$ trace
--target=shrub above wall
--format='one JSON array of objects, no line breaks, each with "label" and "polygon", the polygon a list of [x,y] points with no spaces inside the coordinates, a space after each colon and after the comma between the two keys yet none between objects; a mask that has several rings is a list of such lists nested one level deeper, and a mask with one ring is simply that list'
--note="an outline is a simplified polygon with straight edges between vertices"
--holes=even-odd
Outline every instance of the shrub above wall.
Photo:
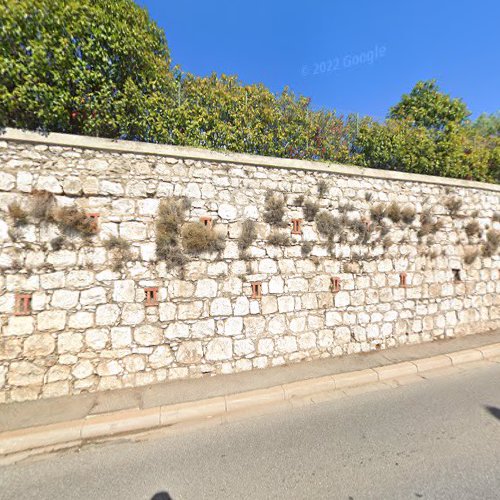
[{"label": "shrub above wall", "polygon": [[159,147],[144,151],[144,145],[61,136],[37,137],[8,130],[0,151],[0,269],[0,402],[22,400],[148,384],[172,379],[248,370],[322,357],[336,356],[500,327],[499,303],[499,187],[480,184],[431,179],[380,172],[380,178],[339,166],[331,173],[302,162],[261,166],[262,159]]}]

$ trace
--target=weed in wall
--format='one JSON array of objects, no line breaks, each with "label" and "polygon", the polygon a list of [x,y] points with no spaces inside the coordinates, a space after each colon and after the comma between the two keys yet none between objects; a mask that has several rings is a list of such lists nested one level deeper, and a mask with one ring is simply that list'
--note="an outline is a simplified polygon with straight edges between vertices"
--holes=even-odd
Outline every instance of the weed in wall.
[{"label": "weed in wall", "polygon": [[304,217],[306,221],[310,222],[314,221],[315,218],[319,210],[319,205],[316,203],[312,201],[308,200],[306,200],[303,205],[303,209]]},{"label": "weed in wall", "polygon": [[45,190],[33,190],[31,194],[30,206],[30,215],[35,219],[40,221],[53,222],[54,220],[54,210],[56,207],[56,200],[54,194]]},{"label": "weed in wall", "polygon": [[51,238],[50,245],[52,250],[54,251],[58,251],[62,249],[65,243],[65,238],[62,236],[58,236],[52,239]]},{"label": "weed in wall", "polygon": [[484,256],[489,257],[495,255],[500,245],[500,231],[493,229],[489,229],[486,234],[486,242],[484,243],[482,252]]},{"label": "weed in wall", "polygon": [[275,246],[283,247],[284,246],[288,246],[290,243],[290,239],[288,235],[284,233],[278,231],[274,231],[269,235],[268,240],[269,244]]},{"label": "weed in wall", "polygon": [[340,232],[341,228],[340,220],[329,212],[323,210],[317,214],[315,221],[319,233],[323,236],[333,241],[334,236]]},{"label": "weed in wall", "polygon": [[303,205],[304,201],[304,195],[298,195],[294,200],[294,206],[299,207],[301,207]]},{"label": "weed in wall", "polygon": [[130,246],[129,242],[122,238],[114,235],[110,235],[107,239],[103,241],[103,245],[108,251],[112,252],[113,256],[112,261],[112,270],[115,272],[120,272],[123,268],[126,263],[131,260]]},{"label": "weed in wall", "polygon": [[179,242],[181,227],[185,219],[185,212],[190,206],[189,200],[185,198],[168,197],[162,200],[159,207],[156,225],[156,255],[158,259],[164,261],[168,270],[178,267],[182,269],[187,260],[180,247]]},{"label": "weed in wall", "polygon": [[213,252],[223,250],[225,243],[223,235],[217,232],[215,227],[209,227],[200,222],[192,222],[184,225],[181,231],[182,241],[182,245],[186,252],[193,254],[198,254],[204,252]]},{"label": "weed in wall", "polygon": [[478,221],[476,219],[469,221],[465,226],[465,231],[466,235],[470,238],[476,236],[481,236],[482,231],[481,230],[481,226]]},{"label": "weed in wall", "polygon": [[301,254],[303,257],[307,257],[312,252],[314,245],[314,243],[310,241],[305,241],[301,246]]},{"label": "weed in wall", "polygon": [[386,215],[386,210],[385,206],[381,203],[377,203],[379,204],[374,205],[370,208],[370,212],[371,218],[374,222],[376,222],[380,223]]},{"label": "weed in wall", "polygon": [[451,216],[457,215],[459,211],[462,206],[462,202],[461,198],[455,196],[452,196],[448,197],[443,200],[443,204],[448,211]]},{"label": "weed in wall", "polygon": [[477,248],[467,248],[464,253],[464,263],[468,265],[472,264],[477,258],[479,256],[480,252]]},{"label": "weed in wall", "polygon": [[324,180],[320,180],[317,185],[318,193],[319,197],[322,198],[328,193],[329,188],[328,183]]},{"label": "weed in wall", "polygon": [[247,219],[243,221],[241,231],[238,240],[238,248],[242,251],[247,250],[252,244],[255,240],[257,236],[255,220]]},{"label": "weed in wall", "polygon": [[410,205],[405,205],[401,210],[401,220],[406,224],[412,224],[415,219],[416,215],[416,212],[414,207]]},{"label": "weed in wall", "polygon": [[58,207],[54,212],[54,220],[62,232],[69,235],[78,235],[84,237],[88,237],[96,234],[97,230],[94,220],[90,217],[81,209],[75,206]]},{"label": "weed in wall", "polygon": [[27,211],[22,208],[20,204],[16,200],[8,206],[8,211],[9,215],[13,221],[14,227],[20,227],[28,224],[28,217],[29,215]]},{"label": "weed in wall", "polygon": [[401,221],[402,219],[402,212],[401,208],[397,202],[394,201],[390,203],[386,209],[386,215],[392,222],[397,223]]},{"label": "weed in wall", "polygon": [[283,197],[275,194],[270,191],[268,191],[265,198],[264,221],[269,224],[273,226],[280,227],[286,227],[287,223],[283,220],[285,213],[285,201]]}]

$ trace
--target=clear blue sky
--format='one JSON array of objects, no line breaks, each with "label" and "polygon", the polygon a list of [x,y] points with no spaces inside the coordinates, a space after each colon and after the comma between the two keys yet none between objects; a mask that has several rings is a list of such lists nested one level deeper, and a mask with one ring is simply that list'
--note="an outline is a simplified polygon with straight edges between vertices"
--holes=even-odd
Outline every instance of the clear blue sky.
[{"label": "clear blue sky", "polygon": [[262,0],[240,1],[138,0],[139,4],[148,9],[152,18],[165,30],[174,64],[179,64],[183,70],[202,75],[216,73],[237,74],[244,83],[261,82],[276,92],[287,85],[297,93],[311,97],[313,107],[334,109],[341,113],[356,112],[382,119],[393,104],[419,80],[435,78],[442,89],[454,96],[463,98],[475,117],[482,112],[492,112],[500,110],[500,2],[496,0],[421,0],[415,3],[403,0],[359,1],[300,1]]}]

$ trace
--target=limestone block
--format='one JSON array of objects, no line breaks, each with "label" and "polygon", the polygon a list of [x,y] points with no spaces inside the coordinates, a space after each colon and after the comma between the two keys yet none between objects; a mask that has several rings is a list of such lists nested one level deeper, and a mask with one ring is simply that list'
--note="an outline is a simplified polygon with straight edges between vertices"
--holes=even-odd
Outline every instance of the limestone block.
[{"label": "limestone block", "polygon": [[234,220],[236,219],[238,215],[238,211],[236,207],[232,205],[228,204],[222,204],[219,206],[218,213],[219,217],[224,220]]},{"label": "limestone block", "polygon": [[98,306],[96,310],[96,325],[114,325],[118,321],[121,312],[119,306],[115,304],[104,304]]},{"label": "limestone block", "polygon": [[25,340],[23,348],[23,354],[26,358],[31,359],[35,359],[38,357],[42,357],[47,356],[52,353],[55,349],[55,340],[51,335],[47,334],[43,334],[39,335],[32,335]]},{"label": "limestone block", "polygon": [[52,296],[51,305],[53,307],[57,307],[63,309],[71,309],[75,308],[78,303],[79,297],[79,292],[69,290],[59,289],[55,290]]},{"label": "limestone block", "polygon": [[170,346],[162,345],[155,348],[153,352],[148,359],[148,363],[151,368],[156,369],[168,366],[172,364],[173,360],[173,355]]},{"label": "limestone block", "polygon": [[234,304],[234,315],[237,316],[244,316],[248,314],[249,314],[249,300],[246,296],[241,296],[236,299],[236,300]]},{"label": "limestone block", "polygon": [[175,304],[168,302],[163,302],[159,304],[159,313],[160,321],[171,321],[175,320],[176,316],[176,309],[177,309]]},{"label": "limestone block", "polygon": [[94,350],[98,351],[103,350],[106,346],[108,342],[109,334],[108,330],[104,328],[99,329],[91,329],[86,331],[85,336],[85,340],[88,347]]},{"label": "limestone block", "polygon": [[235,340],[234,345],[234,351],[237,356],[247,356],[255,352],[255,346],[252,340],[248,339],[242,339],[238,340]]},{"label": "limestone block", "polygon": [[123,372],[123,370],[119,363],[115,360],[106,360],[108,361],[103,361],[99,363],[96,370],[98,375],[102,377],[117,375]]},{"label": "limestone block", "polygon": [[164,334],[166,339],[170,339],[171,340],[187,338],[189,337],[189,326],[184,323],[175,322],[168,325],[168,326],[165,330]]},{"label": "limestone block", "polygon": [[69,177],[63,180],[63,192],[66,194],[71,194],[76,195],[81,194],[82,190],[82,184],[79,179],[78,177]]},{"label": "limestone block", "polygon": [[276,294],[282,294],[284,291],[284,281],[282,277],[278,276],[273,276],[269,281],[269,293]]},{"label": "limestone block", "polygon": [[42,274],[40,277],[40,284],[42,288],[47,290],[52,289],[63,288],[65,285],[65,275],[63,271],[53,272],[54,273]]},{"label": "limestone block", "polygon": [[255,337],[260,336],[265,332],[265,324],[266,322],[264,318],[259,316],[250,316],[244,318],[244,331],[246,336],[251,338]]},{"label": "limestone block", "polygon": [[269,334],[274,335],[280,335],[284,333],[286,329],[286,325],[284,316],[282,315],[278,315],[271,319],[268,324],[268,330]]},{"label": "limestone block", "polygon": [[124,190],[121,184],[119,183],[106,180],[100,180],[99,185],[99,189],[102,194],[107,194],[119,196],[124,194]]},{"label": "limestone block", "polygon": [[7,377],[8,384],[14,386],[21,386],[40,385],[43,381],[44,373],[44,369],[31,362],[25,361],[15,361],[11,363]]},{"label": "limestone block", "polygon": [[191,337],[196,338],[204,339],[206,338],[213,337],[215,333],[215,322],[212,318],[207,320],[197,321],[190,326],[191,332]]},{"label": "limestone block", "polygon": [[52,265],[56,268],[65,268],[70,267],[75,265],[77,261],[77,253],[73,251],[67,250],[60,250],[58,251],[50,252],[47,258],[47,262]]},{"label": "limestone block", "polygon": [[24,171],[20,171],[18,172],[17,173],[17,190],[23,192],[31,192],[32,190],[33,176],[30,172]]},{"label": "limestone block", "polygon": [[41,331],[53,330],[54,331],[59,331],[64,329],[66,324],[66,320],[67,312],[62,310],[47,310],[39,313],[37,317],[37,329]]},{"label": "limestone block", "polygon": [[183,364],[189,365],[199,363],[203,356],[202,342],[198,341],[189,341],[187,342],[182,342],[179,346],[178,350],[176,354],[176,359],[178,363]]},{"label": "limestone block", "polygon": [[147,196],[147,187],[145,182],[141,181],[131,180],[126,185],[125,192],[127,196],[134,197],[143,197]]},{"label": "limestone block", "polygon": [[94,274],[92,271],[84,270],[74,270],[69,272],[66,276],[66,286],[72,288],[76,288],[80,289],[85,288],[91,285],[94,281]]},{"label": "limestone block", "polygon": [[315,349],[316,347],[316,337],[314,333],[312,332],[307,332],[298,336],[298,344],[300,349],[303,350],[308,350]]},{"label": "limestone block", "polygon": [[232,314],[232,310],[231,303],[230,299],[226,298],[216,298],[211,302],[210,307],[210,316],[228,316]]},{"label": "limestone block", "polygon": [[295,337],[285,335],[276,339],[276,348],[278,352],[283,353],[289,353],[297,351],[297,342]]},{"label": "limestone block", "polygon": [[160,204],[160,200],[158,199],[147,198],[147,199],[138,201],[138,211],[141,216],[156,216]]},{"label": "limestone block", "polygon": [[111,342],[113,349],[117,349],[121,348],[130,347],[132,343],[132,333],[130,327],[112,327],[111,330]]},{"label": "limestone block", "polygon": [[147,225],[142,222],[122,222],[119,228],[120,236],[125,239],[129,241],[143,241],[147,239]]},{"label": "limestone block", "polygon": [[202,315],[203,311],[203,301],[191,301],[184,303],[179,303],[177,309],[177,316],[179,320],[193,319],[197,319]]},{"label": "limestone block", "polygon": [[130,304],[128,303],[123,306],[121,320],[122,325],[137,325],[143,322],[145,318],[145,308],[143,304]]},{"label": "limestone block", "polygon": [[69,332],[65,332],[58,335],[57,340],[57,349],[59,354],[72,353],[79,353],[83,347],[83,343],[82,334]]},{"label": "limestone block", "polygon": [[147,346],[152,346],[160,344],[162,339],[162,329],[158,327],[151,325],[142,325],[135,328],[134,331],[134,339],[138,345]]},{"label": "limestone block", "polygon": [[295,302],[294,297],[288,296],[280,296],[282,297],[278,297],[278,309],[280,313],[291,312],[295,310]]},{"label": "limestone block", "polygon": [[62,188],[59,182],[55,176],[50,176],[40,175],[37,181],[36,185],[36,189],[49,191],[53,193],[58,194],[62,193]]},{"label": "limestone block", "polygon": [[223,338],[219,337],[212,339],[207,345],[205,358],[206,356],[207,361],[217,361],[228,360],[232,358],[232,340],[229,338]]},{"label": "limestone block", "polygon": [[117,302],[135,302],[135,292],[136,292],[134,280],[118,280],[114,282],[113,293],[113,300]]},{"label": "limestone block", "polygon": [[71,371],[73,377],[79,380],[84,379],[94,374],[94,368],[92,364],[89,360],[82,360],[73,367]]},{"label": "limestone block", "polygon": [[276,262],[272,259],[263,259],[258,262],[259,273],[268,274],[273,274],[277,273],[277,266]]},{"label": "limestone block", "polygon": [[8,336],[15,336],[28,335],[34,332],[34,321],[33,317],[29,316],[10,316],[8,320],[8,324],[3,328],[3,335]]},{"label": "limestone block", "polygon": [[93,287],[82,291],[80,295],[80,304],[84,306],[102,304],[107,302],[106,296],[106,292],[105,288],[101,287]]},{"label": "limestone block", "polygon": [[348,292],[344,291],[340,291],[336,293],[335,294],[335,307],[345,307],[349,306],[350,302],[350,297]]},{"label": "limestone block", "polygon": [[261,304],[262,312],[265,315],[274,313],[278,311],[278,306],[276,297],[272,296],[263,296],[261,300]]},{"label": "limestone block", "polygon": [[141,259],[148,262],[152,262],[156,260],[156,251],[157,247],[155,242],[149,242],[147,243],[143,243],[139,245],[140,251]]},{"label": "limestone block", "polygon": [[335,338],[338,344],[343,344],[348,343],[351,339],[350,327],[342,326],[336,328],[334,334],[335,332]]},{"label": "limestone block", "polygon": [[0,220],[0,242],[6,241],[10,239],[8,232],[9,232],[9,228],[8,224],[4,220]]},{"label": "limestone block", "polygon": [[241,335],[243,331],[243,317],[230,317],[224,321],[224,336],[234,336]]},{"label": "limestone block", "polygon": [[287,280],[286,285],[289,293],[296,293],[298,292],[303,293],[307,291],[308,291],[308,283],[306,279],[302,278],[291,278]]},{"label": "limestone block", "polygon": [[273,353],[274,349],[274,342],[273,340],[268,338],[263,338],[265,339],[259,339],[257,347],[257,352],[260,354],[269,355]]},{"label": "limestone block", "polygon": [[304,332],[306,325],[306,318],[304,317],[299,317],[295,318],[290,319],[290,331],[294,333],[299,333]]},{"label": "limestone block", "polygon": [[123,358],[123,362],[125,369],[128,373],[135,373],[144,370],[146,366],[144,357],[141,355],[131,355]]},{"label": "limestone block", "polygon": [[47,372],[45,376],[45,381],[50,383],[69,379],[70,373],[70,367],[58,365],[53,365]]}]

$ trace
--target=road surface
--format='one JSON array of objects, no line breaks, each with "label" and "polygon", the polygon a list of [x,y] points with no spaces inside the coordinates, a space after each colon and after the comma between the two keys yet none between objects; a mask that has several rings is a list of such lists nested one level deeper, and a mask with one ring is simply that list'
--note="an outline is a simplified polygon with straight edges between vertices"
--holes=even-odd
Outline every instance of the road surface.
[{"label": "road surface", "polygon": [[315,405],[193,430],[158,436],[139,442],[114,442],[43,457],[0,468],[0,498],[5,499],[92,499],[197,499],[355,499],[500,499],[500,363],[488,363],[460,372],[455,371],[414,384],[352,395]]}]

